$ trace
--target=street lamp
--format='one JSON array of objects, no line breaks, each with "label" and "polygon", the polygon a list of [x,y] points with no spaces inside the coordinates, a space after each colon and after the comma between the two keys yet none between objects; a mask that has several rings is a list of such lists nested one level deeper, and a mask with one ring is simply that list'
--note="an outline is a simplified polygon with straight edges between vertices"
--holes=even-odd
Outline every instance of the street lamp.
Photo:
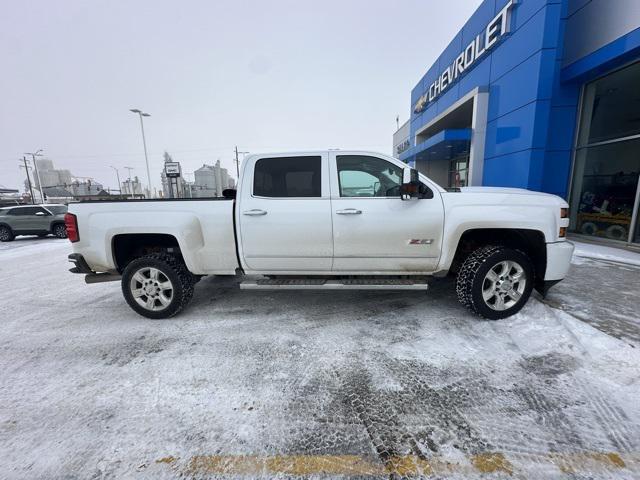
[{"label": "street lamp", "polygon": [[151,195],[151,185],[150,172],[148,158],[146,143],[144,128],[143,121],[143,117],[150,117],[150,114],[143,112],[139,109],[130,109],[131,112],[139,115],[144,149],[146,165],[148,180],[148,189],[150,197]]},{"label": "street lamp", "polygon": [[116,173],[117,177],[118,186],[118,190],[119,194],[122,194],[121,185],[119,177],[119,172],[117,168],[113,166],[110,166],[110,168],[114,169]]},{"label": "street lamp", "polygon": [[42,156],[42,149],[40,149],[33,153],[25,152],[25,155],[31,155],[32,157],[37,180],[38,180],[39,192],[41,196],[42,202],[45,203],[45,195],[43,190],[43,186],[40,179],[39,172],[37,167],[36,156]]}]

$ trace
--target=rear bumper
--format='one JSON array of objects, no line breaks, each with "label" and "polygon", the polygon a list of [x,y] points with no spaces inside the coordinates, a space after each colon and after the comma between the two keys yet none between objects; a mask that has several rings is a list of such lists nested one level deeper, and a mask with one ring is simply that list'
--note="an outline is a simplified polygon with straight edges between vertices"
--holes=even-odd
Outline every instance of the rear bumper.
[{"label": "rear bumper", "polygon": [[546,244],[547,254],[547,263],[544,281],[558,281],[564,279],[566,276],[570,267],[572,255],[574,250],[574,245],[566,240],[561,242],[551,243]]},{"label": "rear bumper", "polygon": [[73,253],[67,256],[69,261],[75,265],[69,271],[73,273],[84,274],[93,274],[96,272],[93,272],[82,255],[77,253]]}]

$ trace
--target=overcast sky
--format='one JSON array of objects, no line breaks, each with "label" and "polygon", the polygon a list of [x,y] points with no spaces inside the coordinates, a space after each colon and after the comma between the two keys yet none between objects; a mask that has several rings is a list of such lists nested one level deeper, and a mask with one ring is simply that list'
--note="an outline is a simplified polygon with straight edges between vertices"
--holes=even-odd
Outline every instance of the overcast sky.
[{"label": "overcast sky", "polygon": [[74,175],[92,177],[107,187],[116,188],[115,174],[108,165],[118,166],[123,179],[128,165],[147,183],[139,121],[128,109],[136,107],[151,113],[145,124],[154,187],[158,187],[163,153],[166,149],[187,173],[219,158],[234,176],[233,145],[250,152],[337,148],[363,148],[390,154],[396,114],[403,123],[409,116],[411,89],[481,2],[477,0],[205,0],[195,1],[73,0],[5,1],[0,20],[0,185],[23,189],[24,171],[17,167],[22,153],[42,149],[58,168],[70,169]]}]

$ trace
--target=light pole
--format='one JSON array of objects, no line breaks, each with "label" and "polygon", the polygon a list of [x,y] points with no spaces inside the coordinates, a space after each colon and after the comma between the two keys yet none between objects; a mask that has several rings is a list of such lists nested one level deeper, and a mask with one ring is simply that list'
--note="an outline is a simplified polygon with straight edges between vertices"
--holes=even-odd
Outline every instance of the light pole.
[{"label": "light pole", "polygon": [[151,185],[150,172],[148,158],[146,143],[145,134],[144,130],[143,117],[150,117],[150,114],[143,112],[139,109],[130,109],[130,111],[139,115],[144,149],[146,165],[148,180],[148,191],[150,196],[152,196],[152,189]]},{"label": "light pole", "polygon": [[26,152],[25,155],[31,155],[33,160],[33,165],[35,170],[36,176],[38,182],[39,190],[40,195],[43,203],[46,203],[44,191],[43,190],[43,186],[40,179],[39,172],[37,167],[36,156],[42,156],[42,149],[40,149],[33,153]]},{"label": "light pole", "polygon": [[122,194],[121,185],[119,177],[119,172],[117,168],[113,166],[109,166],[114,170],[115,170],[117,178],[118,186],[118,190],[119,194]]},{"label": "light pole", "polygon": [[131,177],[131,171],[135,169],[134,168],[126,166],[124,167],[127,171],[128,169],[128,189],[130,189],[131,199],[135,198],[134,191],[132,184]]}]

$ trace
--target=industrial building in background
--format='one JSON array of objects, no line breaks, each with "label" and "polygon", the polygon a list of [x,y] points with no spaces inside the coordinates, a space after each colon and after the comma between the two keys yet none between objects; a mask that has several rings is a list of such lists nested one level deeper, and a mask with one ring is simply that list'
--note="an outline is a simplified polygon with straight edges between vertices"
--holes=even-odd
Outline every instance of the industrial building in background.
[{"label": "industrial building in background", "polygon": [[443,187],[486,186],[519,187],[556,194],[568,200],[571,206],[571,230],[580,234],[628,243],[640,243],[640,222],[638,212],[640,199],[640,0],[485,0],[410,92],[409,120],[393,135],[393,155],[423,172]]},{"label": "industrial building in background", "polygon": [[222,191],[228,188],[234,188],[235,184],[234,180],[229,175],[227,169],[220,166],[220,160],[217,160],[215,165],[211,165],[205,164],[194,172],[193,197],[218,197],[222,196]]},{"label": "industrial building in background", "polygon": [[164,198],[195,198],[218,197],[222,196],[222,191],[228,188],[234,188],[235,184],[234,180],[230,177],[226,168],[221,167],[220,160],[217,160],[214,165],[205,164],[193,173],[194,178],[193,182],[189,182],[185,177],[187,174],[183,172],[180,162],[174,161],[170,154],[166,152],[164,154],[164,167],[161,173],[162,191]]},{"label": "industrial building in background", "polygon": [[25,180],[25,191],[29,192],[32,191],[37,203],[47,201],[71,201],[75,199],[98,196],[109,195],[105,191],[103,185],[90,177],[82,177],[74,176],[68,169],[56,169],[52,160],[43,158],[35,159],[38,171],[38,175],[33,175],[29,178],[32,184],[30,189],[29,180]]}]

